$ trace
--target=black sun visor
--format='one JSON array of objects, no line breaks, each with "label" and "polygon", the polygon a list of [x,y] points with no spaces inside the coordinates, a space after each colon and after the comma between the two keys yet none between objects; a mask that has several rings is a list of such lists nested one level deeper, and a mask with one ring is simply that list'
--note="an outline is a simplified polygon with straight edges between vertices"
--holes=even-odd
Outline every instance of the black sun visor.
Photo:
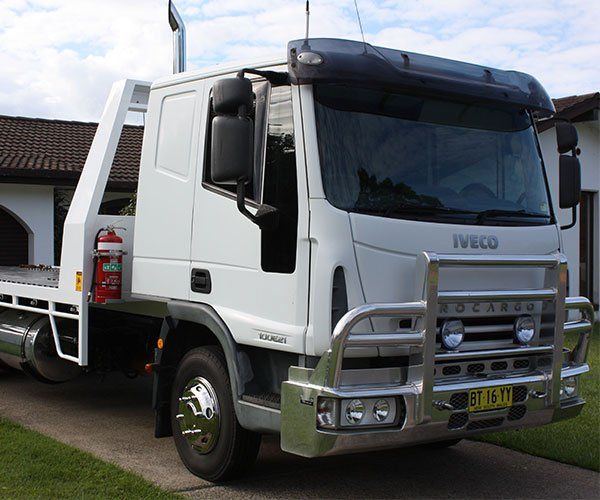
[{"label": "black sun visor", "polygon": [[288,45],[288,66],[291,82],[297,84],[308,84],[316,82],[331,83],[347,83],[353,85],[391,90],[403,90],[460,96],[521,107],[540,112],[542,116],[549,115],[555,112],[552,101],[543,87],[534,77],[521,72],[499,70],[468,63],[374,46],[361,42],[345,40],[320,38],[290,41]]}]

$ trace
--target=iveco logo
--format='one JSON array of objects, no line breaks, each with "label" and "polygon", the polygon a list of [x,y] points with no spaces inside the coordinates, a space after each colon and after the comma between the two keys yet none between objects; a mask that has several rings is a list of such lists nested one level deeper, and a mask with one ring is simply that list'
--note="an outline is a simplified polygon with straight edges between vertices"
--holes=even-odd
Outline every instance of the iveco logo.
[{"label": "iveco logo", "polygon": [[493,235],[462,234],[454,233],[453,236],[453,244],[454,248],[463,248],[486,249],[497,249],[499,245],[499,242],[497,237]]}]

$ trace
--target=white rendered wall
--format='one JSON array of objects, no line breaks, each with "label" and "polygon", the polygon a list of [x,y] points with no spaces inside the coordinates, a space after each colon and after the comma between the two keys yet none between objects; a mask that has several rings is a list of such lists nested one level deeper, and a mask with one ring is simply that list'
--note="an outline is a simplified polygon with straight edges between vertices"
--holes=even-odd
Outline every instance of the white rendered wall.
[{"label": "white rendered wall", "polygon": [[54,187],[16,184],[0,184],[0,205],[18,218],[29,234],[29,263],[50,265],[54,264]]},{"label": "white rendered wall", "polygon": [[[582,173],[582,190],[596,193],[594,211],[595,215],[594,232],[596,240],[594,244],[594,268],[596,275],[594,281],[594,302],[598,304],[599,292],[598,288],[600,281],[599,248],[599,223],[598,219],[599,211],[598,201],[600,188],[600,121],[575,123],[578,133],[581,152],[580,158]],[[558,208],[559,195],[558,166],[558,154],[556,148],[556,130],[552,128],[540,134],[540,142],[543,154],[555,210],[561,225],[565,225],[571,222],[571,210],[562,210]],[[569,265],[569,292],[571,296],[579,294],[579,237],[580,231],[579,222],[572,228],[562,232],[564,251],[567,257]]]}]

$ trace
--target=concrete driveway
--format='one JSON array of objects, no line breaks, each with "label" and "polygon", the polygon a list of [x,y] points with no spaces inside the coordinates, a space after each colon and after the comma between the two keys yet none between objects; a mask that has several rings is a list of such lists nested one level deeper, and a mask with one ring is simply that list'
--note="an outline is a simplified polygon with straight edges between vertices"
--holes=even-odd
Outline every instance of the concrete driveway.
[{"label": "concrete driveway", "polygon": [[438,451],[411,449],[309,460],[282,453],[274,437],[265,438],[256,468],[246,479],[218,486],[193,477],[180,462],[171,439],[154,439],[153,434],[153,413],[150,408],[151,384],[149,379],[128,380],[118,374],[110,375],[103,382],[96,376],[88,376],[67,384],[50,386],[37,383],[16,372],[0,373],[0,414],[66,443],[77,447],[134,472],[166,489],[194,497],[319,497],[380,497],[563,498],[600,498],[600,475],[594,472],[519,453],[483,443],[464,441],[454,448]]}]

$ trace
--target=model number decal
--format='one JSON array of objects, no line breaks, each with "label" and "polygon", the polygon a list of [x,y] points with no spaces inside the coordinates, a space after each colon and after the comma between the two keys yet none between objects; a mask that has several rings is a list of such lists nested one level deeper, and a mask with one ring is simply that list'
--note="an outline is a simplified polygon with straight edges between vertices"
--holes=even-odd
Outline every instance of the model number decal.
[{"label": "model number decal", "polygon": [[287,344],[287,339],[285,336],[264,332],[259,332],[258,335],[259,339],[264,341],[273,342],[281,344]]}]

